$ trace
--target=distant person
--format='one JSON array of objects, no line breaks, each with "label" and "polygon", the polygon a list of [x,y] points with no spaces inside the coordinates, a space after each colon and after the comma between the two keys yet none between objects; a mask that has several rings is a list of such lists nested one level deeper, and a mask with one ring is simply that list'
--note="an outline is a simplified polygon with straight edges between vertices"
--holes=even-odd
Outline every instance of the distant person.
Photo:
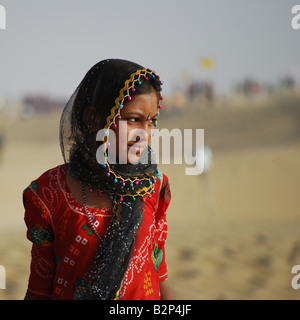
[{"label": "distant person", "polygon": [[0,165],[1,165],[3,161],[4,149],[4,141],[5,139],[4,134],[0,134]]},{"label": "distant person", "polygon": [[[25,219],[28,229],[27,238],[33,242],[32,251],[31,271],[26,299],[83,300],[108,300],[119,299],[123,300],[174,299],[168,283],[167,265],[165,259],[165,244],[167,232],[166,212],[171,198],[168,178],[158,170],[156,164],[148,160],[154,155],[149,145],[151,134],[146,137],[137,137],[137,144],[133,144],[128,136],[135,129],[143,129],[147,134],[156,126],[159,115],[161,95],[161,81],[156,73],[133,62],[122,60],[104,60],[95,65],[86,75],[64,109],[60,125],[61,148],[65,163],[44,173],[41,177],[33,181],[24,192]],[[116,165],[111,161],[107,153],[113,144],[108,128],[116,134]],[[120,128],[120,120],[124,120],[128,130],[124,145],[120,141],[123,133]],[[103,143],[96,141],[97,132],[105,127]],[[122,149],[126,154],[125,164],[120,164]],[[96,157],[99,150],[104,160],[101,165]],[[133,148],[134,152],[128,159]]]}]

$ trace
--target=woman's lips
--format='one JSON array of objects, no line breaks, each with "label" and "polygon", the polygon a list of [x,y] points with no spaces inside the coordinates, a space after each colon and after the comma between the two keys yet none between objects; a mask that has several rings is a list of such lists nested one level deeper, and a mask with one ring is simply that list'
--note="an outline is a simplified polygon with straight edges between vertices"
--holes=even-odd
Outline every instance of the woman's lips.
[{"label": "woman's lips", "polygon": [[146,146],[146,144],[145,144],[135,143],[137,144],[128,145],[128,149],[129,148],[134,151],[137,152],[141,152]]}]

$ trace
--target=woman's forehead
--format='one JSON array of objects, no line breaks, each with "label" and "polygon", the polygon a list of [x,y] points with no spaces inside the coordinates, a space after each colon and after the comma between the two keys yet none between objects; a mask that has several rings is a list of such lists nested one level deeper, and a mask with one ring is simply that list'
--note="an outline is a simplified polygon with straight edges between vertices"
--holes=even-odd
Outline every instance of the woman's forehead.
[{"label": "woman's forehead", "polygon": [[131,101],[126,103],[121,113],[126,114],[132,113],[134,112],[145,113],[149,114],[149,112],[150,112],[154,113],[158,111],[158,100],[157,95],[154,89],[149,93],[141,94],[134,96],[134,97]]}]

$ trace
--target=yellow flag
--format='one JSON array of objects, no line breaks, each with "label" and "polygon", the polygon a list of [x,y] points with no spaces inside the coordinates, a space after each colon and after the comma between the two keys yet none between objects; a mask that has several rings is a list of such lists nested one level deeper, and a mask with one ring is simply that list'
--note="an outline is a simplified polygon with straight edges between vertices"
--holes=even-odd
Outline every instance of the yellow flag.
[{"label": "yellow flag", "polygon": [[213,58],[209,57],[204,57],[199,59],[199,64],[201,68],[206,69],[213,69],[215,66],[215,62]]}]

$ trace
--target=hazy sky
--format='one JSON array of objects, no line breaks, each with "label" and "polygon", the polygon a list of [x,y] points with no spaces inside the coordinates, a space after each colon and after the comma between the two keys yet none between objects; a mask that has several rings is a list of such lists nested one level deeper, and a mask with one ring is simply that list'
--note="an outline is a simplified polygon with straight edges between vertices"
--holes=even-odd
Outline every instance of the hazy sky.
[{"label": "hazy sky", "polygon": [[[277,82],[278,78],[288,73],[292,73],[300,85],[300,30],[293,30],[291,26],[293,4],[300,4],[300,0],[127,0],[50,0],[0,0],[0,4],[6,8],[7,30],[0,30],[0,97],[18,97],[26,93],[42,92],[65,97],[70,96],[85,74],[97,62],[106,58],[122,58],[132,60],[157,71],[163,79],[166,91],[182,86],[181,71],[186,70],[195,79],[202,78],[206,75],[212,78],[220,92],[230,89],[235,82],[247,76],[255,77],[260,81]],[[210,72],[204,72],[198,65],[198,58],[212,56],[216,62],[216,68]]]}]

